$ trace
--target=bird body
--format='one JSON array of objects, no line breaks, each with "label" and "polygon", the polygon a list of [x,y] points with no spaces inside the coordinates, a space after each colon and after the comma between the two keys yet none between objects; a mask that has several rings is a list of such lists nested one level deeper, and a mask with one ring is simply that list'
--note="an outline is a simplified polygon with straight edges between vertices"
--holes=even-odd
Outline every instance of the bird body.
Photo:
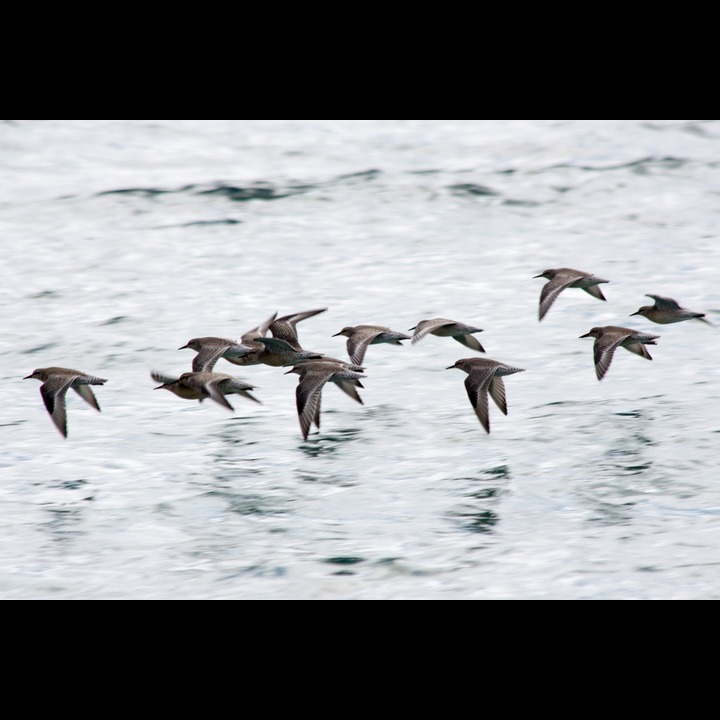
[{"label": "bird body", "polygon": [[311,425],[315,424],[319,431],[320,425],[320,413],[322,390],[327,382],[331,381],[337,384],[352,397],[362,404],[362,401],[356,391],[352,394],[346,388],[362,387],[360,379],[367,377],[361,373],[349,368],[346,363],[334,361],[320,360],[311,360],[292,367],[286,374],[293,373],[300,375],[300,379],[296,388],[296,406],[303,439],[307,439]]},{"label": "bird body", "polygon": [[429,333],[441,337],[451,337],[460,343],[471,349],[481,352],[486,352],[480,343],[472,334],[483,330],[466,324],[442,318],[435,318],[420,321],[415,327],[409,329],[415,331],[411,339],[411,343],[415,344]]},{"label": "bird body", "polygon": [[457,368],[462,370],[469,375],[465,380],[465,387],[470,401],[480,422],[487,433],[490,433],[488,395],[493,398],[495,403],[504,415],[507,415],[507,405],[503,376],[525,371],[524,369],[508,365],[491,359],[474,357],[461,359],[446,369]]},{"label": "bird body", "polygon": [[645,317],[649,320],[658,324],[667,324],[681,322],[687,320],[696,319],[709,325],[714,324],[705,319],[705,313],[698,313],[687,309],[680,306],[678,302],[671,298],[650,294],[645,295],[651,298],[656,302],[651,306],[643,306],[630,315],[641,315]]},{"label": "bird body", "polygon": [[256,386],[227,374],[205,371],[184,373],[178,378],[173,378],[156,373],[151,373],[152,378],[161,384],[154,389],[167,389],[182,398],[202,401],[208,397],[234,412],[234,408],[224,396],[234,394],[238,394],[257,403],[261,402],[249,392]]},{"label": "bird body", "polygon": [[623,347],[627,350],[652,361],[652,357],[644,345],[656,345],[656,341],[660,336],[642,332],[627,328],[614,326],[594,327],[580,338],[595,337],[594,347],[594,363],[598,380],[602,380],[610,366],[615,350],[619,347]]},{"label": "bird body", "polygon": [[368,347],[371,344],[389,343],[398,345],[402,345],[401,340],[412,338],[408,334],[394,331],[387,327],[375,325],[360,325],[356,326],[346,326],[332,337],[343,335],[348,338],[346,345],[348,355],[354,364],[361,365]]},{"label": "bird body", "polygon": [[37,368],[26,379],[38,379],[43,383],[40,388],[42,398],[47,410],[56,426],[63,436],[67,437],[66,393],[69,388],[74,389],[86,402],[100,412],[100,407],[90,385],[103,385],[107,380],[72,369],[59,367]]},{"label": "bird body", "polygon": [[539,322],[543,319],[560,293],[567,288],[579,288],[596,298],[605,301],[606,299],[597,284],[610,282],[589,273],[569,268],[547,269],[534,278],[542,277],[548,279],[541,291],[539,309]]}]

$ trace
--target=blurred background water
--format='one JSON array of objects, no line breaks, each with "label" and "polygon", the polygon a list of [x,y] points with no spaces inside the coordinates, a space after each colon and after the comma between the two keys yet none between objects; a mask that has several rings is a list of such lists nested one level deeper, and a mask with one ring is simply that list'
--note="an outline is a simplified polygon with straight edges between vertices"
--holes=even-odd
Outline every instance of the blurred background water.
[{"label": "blurred background water", "polygon": [[[720,123],[700,120],[370,121],[0,120],[0,380],[4,399],[0,409],[0,597],[7,599],[191,598],[212,599],[612,599],[714,599],[720,597],[720,368],[720,329],[694,321],[662,326],[629,314],[650,301],[644,293],[668,295],[720,325]],[[277,310],[280,315],[322,307],[327,311],[297,326],[303,347],[345,358],[345,337],[331,337],[345,325],[372,323],[406,331],[421,319],[443,316],[480,326],[485,356],[527,369],[506,379],[509,415],[490,405],[491,435],[484,433],[467,399],[463,372],[444,368],[474,353],[450,339],[428,336],[416,345],[369,347],[362,407],[330,385],[323,394],[322,431],[302,441],[295,406],[296,376],[268,366],[236,367],[221,359],[215,368],[257,383],[261,406],[233,396],[234,412],[152,391],[151,369],[175,375],[190,369],[192,350],[176,350],[194,336],[238,337]],[[103,413],[68,394],[68,439],[57,433],[42,403],[37,380],[23,380],[35,367],[70,366],[109,379],[95,390]],[[659,334],[651,363],[620,349],[601,384],[594,375],[591,339],[579,340],[592,326],[621,325]],[[536,318],[544,268],[571,266],[608,278],[605,304],[576,289],[563,292],[541,324]]]}]

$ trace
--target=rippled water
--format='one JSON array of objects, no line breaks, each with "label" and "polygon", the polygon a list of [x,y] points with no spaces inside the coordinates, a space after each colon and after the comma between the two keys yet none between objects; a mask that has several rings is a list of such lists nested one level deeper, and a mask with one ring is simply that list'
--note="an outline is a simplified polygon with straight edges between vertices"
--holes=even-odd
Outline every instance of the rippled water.
[{"label": "rippled water", "polygon": [[[0,598],[373,598],[719,598],[720,572],[716,549],[720,525],[720,330],[694,321],[660,327],[631,314],[653,293],[674,297],[720,325],[719,269],[720,125],[709,121],[4,121],[0,124],[0,241],[3,247],[0,442]],[[484,434],[467,399],[463,372],[444,368],[473,353],[450,339],[429,336],[414,346],[370,346],[362,407],[331,386],[323,394],[322,431],[302,441],[295,408],[296,376],[277,368],[216,366],[258,384],[259,406],[233,396],[234,414],[211,402],[200,404],[152,390],[151,369],[171,374],[189,370],[193,352],[176,349],[198,334],[238,337],[276,310],[281,314],[327,306],[328,310],[298,326],[303,347],[343,358],[346,338],[331,336],[346,325],[374,323],[405,331],[426,317],[444,316],[478,325],[488,356],[528,370],[505,379],[509,416],[490,406],[491,435]],[[103,413],[68,395],[68,439],[58,433],[43,407],[36,381],[21,378],[48,364],[79,368],[110,380],[96,391]],[[602,384],[594,376],[591,339],[577,339],[595,325],[624,325],[660,335],[652,363],[619,349]],[[542,269],[573,266],[608,278],[605,304],[578,290],[564,291],[541,324],[536,319]]]}]

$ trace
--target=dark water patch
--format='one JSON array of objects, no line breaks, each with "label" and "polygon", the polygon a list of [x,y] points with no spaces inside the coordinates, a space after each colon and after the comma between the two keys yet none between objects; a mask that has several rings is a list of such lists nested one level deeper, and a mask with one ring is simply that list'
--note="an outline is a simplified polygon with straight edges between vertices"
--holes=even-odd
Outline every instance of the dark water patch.
[{"label": "dark water patch", "polygon": [[143,197],[154,197],[160,195],[168,194],[190,190],[195,186],[190,185],[179,189],[141,188],[122,188],[104,191],[95,194],[97,197],[109,195],[129,195]]},{"label": "dark water patch", "polygon": [[187,227],[202,226],[225,225],[234,225],[241,224],[243,221],[233,218],[222,218],[224,219],[212,220],[202,220],[183,223],[173,227]]},{"label": "dark water patch", "polygon": [[649,169],[661,169],[674,170],[682,167],[688,163],[688,160],[671,156],[661,157],[649,156],[632,161],[620,163],[604,165],[578,165],[571,163],[562,163],[543,168],[536,170],[529,171],[528,174],[540,174],[549,171],[560,169],[572,169],[593,172],[600,172],[629,169],[638,174],[646,174]]},{"label": "dark water patch", "polygon": [[428,169],[424,170],[414,170],[409,172],[409,174],[414,175],[428,175],[439,174],[443,172],[443,170],[437,169]]},{"label": "dark water patch", "polygon": [[327,484],[345,488],[349,487],[353,487],[357,484],[356,481],[348,479],[347,475],[335,474],[322,474],[303,471],[297,472],[297,476],[302,482]]},{"label": "dark water patch", "polygon": [[499,522],[500,516],[494,511],[487,509],[480,509],[468,506],[463,506],[456,510],[450,511],[447,514],[452,520],[459,523],[462,529],[474,533],[487,534],[493,532],[495,526]]},{"label": "dark water patch", "polygon": [[587,519],[588,524],[604,526],[623,526],[631,524],[633,519],[633,510],[636,503],[629,502],[616,505],[611,503],[595,502],[594,507],[595,513]]},{"label": "dark water patch", "polygon": [[24,420],[16,420],[18,421],[13,421],[5,423],[0,424],[0,427],[8,427],[16,425],[20,425],[28,421]]},{"label": "dark water patch", "polygon": [[497,196],[499,193],[486,186],[472,183],[461,183],[448,186],[448,188],[453,195],[459,196],[484,197]]},{"label": "dark water patch", "polygon": [[49,343],[37,346],[32,348],[22,351],[21,350],[22,354],[33,354],[56,347],[58,343]]},{"label": "dark water patch", "polygon": [[53,290],[45,290],[26,296],[30,299],[52,299],[61,297],[61,292]]},{"label": "dark water patch", "polygon": [[333,556],[335,557],[326,558],[322,561],[329,564],[344,565],[352,565],[367,561],[364,557],[354,556]]},{"label": "dark water patch", "polygon": [[519,200],[511,199],[502,200],[502,204],[505,205],[515,207],[536,207],[542,204],[535,201]]},{"label": "dark water patch", "polygon": [[121,323],[125,321],[131,319],[127,316],[116,316],[109,319],[101,323],[100,322],[100,326],[107,326]]},{"label": "dark water patch", "polygon": [[382,171],[378,169],[370,169],[337,176],[336,181],[344,182],[350,180],[357,180],[370,181],[375,179],[382,174]]},{"label": "dark water patch", "polygon": [[282,508],[278,507],[277,502],[271,498],[255,494],[241,494],[216,490],[212,490],[203,494],[208,497],[218,497],[226,501],[228,511],[245,516],[259,515],[260,516],[280,516],[285,515],[288,511]]},{"label": "dark water patch", "polygon": [[275,186],[269,183],[259,182],[253,185],[245,187],[221,184],[205,190],[196,191],[195,194],[200,195],[218,195],[223,196],[234,202],[245,202],[253,200],[263,200],[267,201],[285,198],[308,191],[313,186],[294,186],[282,189]]}]

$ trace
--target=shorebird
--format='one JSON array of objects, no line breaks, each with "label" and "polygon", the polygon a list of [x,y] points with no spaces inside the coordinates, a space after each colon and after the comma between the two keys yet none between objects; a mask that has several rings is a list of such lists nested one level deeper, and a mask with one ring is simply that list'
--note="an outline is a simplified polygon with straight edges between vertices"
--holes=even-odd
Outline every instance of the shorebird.
[{"label": "shorebird", "polygon": [[[296,388],[296,403],[299,421],[304,440],[307,439],[310,428],[313,423],[320,429],[320,414],[322,390],[327,382],[331,381],[335,383],[352,397],[362,404],[355,387],[363,387],[359,379],[367,377],[359,372],[349,369],[348,364],[341,361],[312,360],[295,366],[284,374],[294,373],[299,375],[300,379]],[[353,392],[349,392],[347,388],[352,388]]]},{"label": "shorebird", "polygon": [[643,306],[630,315],[641,315],[653,322],[660,324],[666,324],[679,322],[687,320],[696,319],[710,325],[714,324],[705,319],[705,313],[696,313],[680,306],[678,302],[671,298],[650,294],[645,295],[651,298],[656,302],[653,306]]},{"label": "shorebird", "polygon": [[263,345],[265,349],[258,356],[260,363],[276,367],[292,365],[310,360],[322,359],[323,354],[303,350],[297,346],[275,337],[269,338],[265,337],[261,337],[256,340]]},{"label": "shorebird", "polygon": [[598,380],[602,380],[610,365],[616,348],[620,346],[648,360],[653,360],[645,345],[656,345],[656,341],[660,336],[642,332],[627,328],[612,326],[604,326],[600,327],[594,327],[586,334],[579,336],[580,338],[595,337],[594,348],[594,363]]},{"label": "shorebird", "polygon": [[56,426],[65,438],[67,436],[66,394],[69,387],[73,389],[89,404],[100,412],[100,407],[90,385],[103,385],[107,380],[76,370],[58,367],[36,368],[32,374],[22,379],[37,379],[43,383],[40,388],[41,395],[47,410]]},{"label": "shorebird", "polygon": [[199,337],[192,339],[178,349],[190,348],[196,351],[197,355],[193,359],[192,366],[193,372],[212,372],[216,362],[222,357],[229,358],[241,358],[257,351],[253,347],[233,340],[215,337]]},{"label": "shorebird", "polygon": [[[262,324],[242,337],[240,342],[253,348],[253,354],[244,357],[229,360],[237,365],[264,364],[275,366],[286,366],[308,359],[319,359],[323,354],[303,350],[299,343],[296,326],[298,322],[326,311],[326,307],[287,315],[276,319],[277,312]],[[268,330],[272,333],[273,338],[265,338]]]},{"label": "shorebird", "polygon": [[301,349],[299,343],[297,332],[297,323],[326,311],[327,307],[308,311],[300,312],[284,316],[271,323],[269,327],[271,333],[273,337],[283,340],[291,345],[296,346],[296,349]]},{"label": "shorebird", "polygon": [[268,318],[264,322],[242,335],[240,342],[241,344],[252,348],[252,352],[241,357],[225,357],[228,361],[236,365],[244,366],[261,364],[260,356],[264,352],[265,347],[262,343],[258,342],[258,338],[265,337],[271,324],[276,320],[277,312]]},{"label": "shorebird", "polygon": [[589,273],[569,268],[547,269],[540,274],[533,277],[537,278],[542,277],[550,280],[542,288],[540,297],[539,314],[539,321],[542,320],[560,293],[567,288],[579,288],[596,298],[605,301],[606,299],[597,284],[610,282]]},{"label": "shorebird", "polygon": [[412,338],[408,335],[400,332],[394,331],[387,327],[374,325],[359,325],[357,326],[346,326],[339,332],[334,334],[333,337],[342,335],[348,338],[346,345],[348,355],[354,364],[361,365],[368,346],[372,344],[388,343],[402,345],[401,340]]},{"label": "shorebird", "polygon": [[163,383],[153,389],[165,389],[184,399],[197,400],[201,402],[208,397],[234,412],[233,406],[226,400],[225,395],[238,394],[259,404],[261,402],[249,392],[256,386],[227,374],[204,371],[183,373],[179,378],[174,378],[155,372],[151,372],[151,377],[157,382]]},{"label": "shorebird", "polygon": [[525,369],[514,367],[498,361],[484,358],[467,358],[458,360],[455,364],[445,369],[458,368],[469,374],[464,383],[471,404],[484,429],[490,434],[488,394],[492,397],[495,403],[504,415],[507,415],[507,409],[505,389],[502,377],[508,375],[525,371]]},{"label": "shorebird", "polygon": [[441,337],[450,337],[469,348],[481,352],[485,352],[484,348],[476,338],[471,334],[483,331],[481,329],[454,321],[443,318],[436,318],[420,321],[415,327],[408,329],[415,331],[410,342],[413,344],[419,341],[429,333]]}]

